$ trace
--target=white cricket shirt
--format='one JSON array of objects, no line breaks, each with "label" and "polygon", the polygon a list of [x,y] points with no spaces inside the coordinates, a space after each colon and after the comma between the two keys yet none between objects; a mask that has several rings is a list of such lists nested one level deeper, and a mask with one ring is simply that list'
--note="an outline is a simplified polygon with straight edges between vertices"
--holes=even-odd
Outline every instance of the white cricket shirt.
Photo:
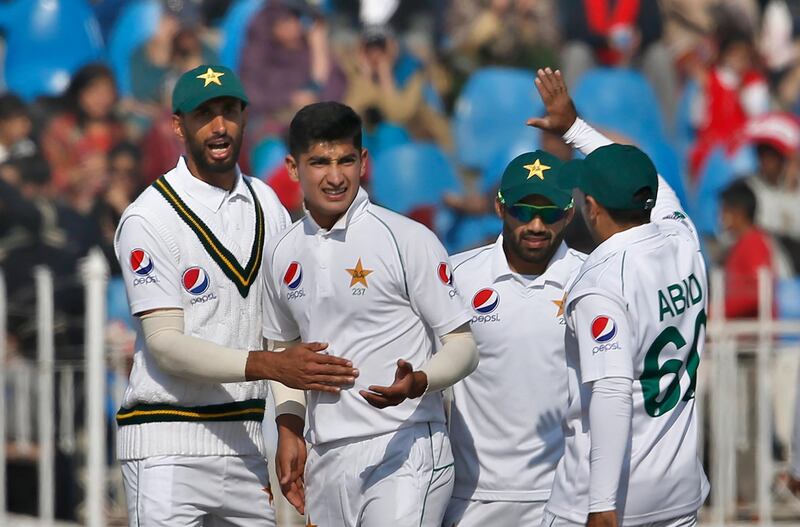
[{"label": "white cricket shirt", "polygon": [[[697,368],[703,353],[708,294],[706,270],[694,225],[688,219],[673,191],[660,176],[658,192],[650,223],[615,234],[599,246],[587,259],[567,297],[567,359],[569,379],[569,409],[567,415],[565,453],[557,468],[554,485],[547,509],[553,514],[580,523],[586,522],[589,504],[590,434],[588,409],[591,381],[607,377],[625,377],[633,380],[633,405],[629,446],[622,469],[616,504],[624,525],[636,525],[671,519],[698,511],[710,488],[697,454],[697,427],[694,396]],[[598,137],[584,153],[610,142],[589,128],[589,138]]]},{"label": "white cricket shirt", "polygon": [[[165,308],[183,309],[185,334],[239,350],[261,350],[261,321],[263,249],[266,241],[289,226],[290,218],[274,192],[260,181],[238,173],[234,189],[227,191],[210,185],[192,176],[182,157],[176,167],[144,191],[124,212],[116,233],[115,245],[132,313]],[[140,324],[136,323],[137,336],[133,367],[118,418],[120,424],[118,445],[119,459],[137,459],[154,455],[246,455],[263,453],[260,424],[255,420],[257,407],[263,408],[267,393],[267,382],[209,383],[174,376],[162,371],[146,347]],[[189,413],[208,420],[187,421]],[[215,259],[206,236],[213,237]],[[229,275],[243,277],[238,287]],[[237,415],[246,416],[246,421],[231,420]],[[176,199],[171,202],[166,199],[166,194]]]},{"label": "white cricket shirt", "polygon": [[361,188],[346,214],[329,230],[321,229],[308,214],[282,235],[268,244],[266,255],[263,337],[274,340],[288,341],[298,338],[329,343],[328,353],[349,359],[361,372],[354,385],[337,394],[307,392],[309,441],[314,444],[379,435],[419,422],[444,422],[442,396],[437,391],[383,410],[370,406],[358,392],[373,384],[387,386],[393,384],[397,359],[405,359],[417,370],[431,357],[437,339],[469,321],[470,316],[452,281],[447,254],[435,235],[419,223],[370,203],[366,192]]},{"label": "white cricket shirt", "polygon": [[549,497],[556,465],[563,452],[564,435],[561,423],[567,408],[567,375],[564,346],[565,319],[564,308],[565,291],[575,278],[586,256],[569,248],[562,242],[544,273],[532,280],[525,279],[510,269],[503,249],[502,235],[494,244],[456,255],[452,259],[454,277],[464,298],[471,299],[472,315],[471,329],[480,353],[480,362],[476,371],[455,385],[451,416],[450,435],[455,459],[456,479],[453,496],[464,499],[495,501],[543,501]]}]

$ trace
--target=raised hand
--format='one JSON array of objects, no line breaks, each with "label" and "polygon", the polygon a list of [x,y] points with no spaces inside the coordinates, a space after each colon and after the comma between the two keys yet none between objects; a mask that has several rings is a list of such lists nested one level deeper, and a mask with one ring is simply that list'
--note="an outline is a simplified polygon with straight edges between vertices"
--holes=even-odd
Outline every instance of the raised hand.
[{"label": "raised hand", "polygon": [[559,70],[553,71],[549,68],[538,69],[535,84],[545,105],[546,113],[544,117],[528,119],[527,125],[557,134],[560,136],[566,133],[575,121],[577,117],[577,112],[573,102],[568,92],[567,87]]},{"label": "raised hand", "polygon": [[359,372],[352,367],[352,363],[345,359],[321,353],[327,348],[327,344],[313,342],[296,344],[280,352],[251,352],[248,357],[245,374],[247,380],[269,379],[277,381],[288,387],[303,390],[314,390],[338,394],[341,386],[352,385]]},{"label": "raised hand", "polygon": [[397,368],[394,383],[390,386],[379,386],[373,385],[368,387],[368,390],[362,390],[358,393],[370,404],[378,408],[384,408],[401,404],[404,400],[421,396],[425,391],[427,387],[427,377],[425,373],[420,371],[414,371],[412,365],[404,360],[400,359],[397,363]]}]

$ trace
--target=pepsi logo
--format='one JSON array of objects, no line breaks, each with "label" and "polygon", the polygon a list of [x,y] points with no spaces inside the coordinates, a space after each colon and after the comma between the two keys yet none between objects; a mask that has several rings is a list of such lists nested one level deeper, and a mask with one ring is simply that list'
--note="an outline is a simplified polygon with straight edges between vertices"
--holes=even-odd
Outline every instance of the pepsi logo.
[{"label": "pepsi logo", "polygon": [[298,288],[302,282],[303,275],[302,271],[302,267],[300,263],[293,261],[288,267],[284,275],[283,280],[284,284],[291,290]]},{"label": "pepsi logo", "polygon": [[591,324],[591,333],[594,340],[599,343],[605,343],[613,339],[616,335],[617,329],[615,321],[610,317],[603,315],[595,317]]},{"label": "pepsi logo", "polygon": [[207,273],[203,268],[194,266],[187,269],[182,276],[182,282],[185,289],[190,293],[194,295],[201,295],[209,288],[210,280]]},{"label": "pepsi logo", "polygon": [[141,249],[132,249],[130,256],[130,262],[131,268],[136,275],[145,276],[153,272],[154,264],[148,253]]},{"label": "pepsi logo", "polygon": [[448,286],[452,286],[452,275],[451,270],[449,266],[446,262],[441,262],[438,266],[437,273],[439,278],[444,284]]},{"label": "pepsi logo", "polygon": [[490,288],[485,288],[478,291],[474,296],[472,300],[472,306],[475,311],[482,314],[490,313],[498,307],[499,303],[499,296],[497,292]]}]

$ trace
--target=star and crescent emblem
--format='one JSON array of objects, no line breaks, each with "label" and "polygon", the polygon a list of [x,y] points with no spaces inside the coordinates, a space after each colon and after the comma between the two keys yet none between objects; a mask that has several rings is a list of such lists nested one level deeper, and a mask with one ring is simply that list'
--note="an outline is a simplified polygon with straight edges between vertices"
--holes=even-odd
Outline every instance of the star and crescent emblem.
[{"label": "star and crescent emblem", "polygon": [[530,179],[533,177],[537,177],[542,180],[544,180],[544,172],[552,167],[542,164],[538,158],[532,164],[522,166],[529,171],[526,179]]},{"label": "star and crescent emblem", "polygon": [[365,269],[362,264],[361,258],[359,258],[355,267],[351,269],[345,269],[351,276],[350,288],[358,284],[362,284],[364,287],[368,287],[367,276],[373,272],[373,270]]},{"label": "star and crescent emblem", "polygon": [[225,73],[223,72],[218,72],[214,71],[210,66],[205,73],[197,76],[196,78],[204,80],[204,88],[212,84],[216,84],[222,86],[220,79]]}]

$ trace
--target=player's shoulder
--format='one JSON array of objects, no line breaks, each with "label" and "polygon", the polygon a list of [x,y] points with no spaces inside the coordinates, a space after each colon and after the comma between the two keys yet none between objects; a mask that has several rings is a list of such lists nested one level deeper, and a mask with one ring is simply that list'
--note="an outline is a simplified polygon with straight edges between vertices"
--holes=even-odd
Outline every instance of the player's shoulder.
[{"label": "player's shoulder", "polygon": [[148,185],[126,208],[122,214],[118,225],[122,226],[128,219],[135,217],[140,218],[149,223],[157,222],[161,224],[171,211],[169,204],[153,185]]},{"label": "player's shoulder", "polygon": [[275,234],[282,231],[290,225],[290,219],[288,213],[275,192],[271,187],[260,179],[242,174],[244,179],[256,195],[269,224],[271,233]]},{"label": "player's shoulder", "polygon": [[292,251],[297,249],[302,242],[301,238],[305,232],[303,225],[306,220],[305,216],[290,224],[275,235],[268,239],[265,248],[265,255],[273,261],[286,251]]},{"label": "player's shoulder", "polygon": [[397,243],[400,246],[405,248],[424,243],[429,243],[433,242],[440,244],[439,240],[433,232],[426,226],[412,219],[373,203],[370,203],[366,211],[366,217],[378,227],[386,230]]},{"label": "player's shoulder", "polygon": [[489,244],[484,246],[457,253],[450,257],[450,262],[454,273],[464,274],[477,269],[485,268],[486,264],[490,259],[492,254],[492,250],[496,244]]}]

